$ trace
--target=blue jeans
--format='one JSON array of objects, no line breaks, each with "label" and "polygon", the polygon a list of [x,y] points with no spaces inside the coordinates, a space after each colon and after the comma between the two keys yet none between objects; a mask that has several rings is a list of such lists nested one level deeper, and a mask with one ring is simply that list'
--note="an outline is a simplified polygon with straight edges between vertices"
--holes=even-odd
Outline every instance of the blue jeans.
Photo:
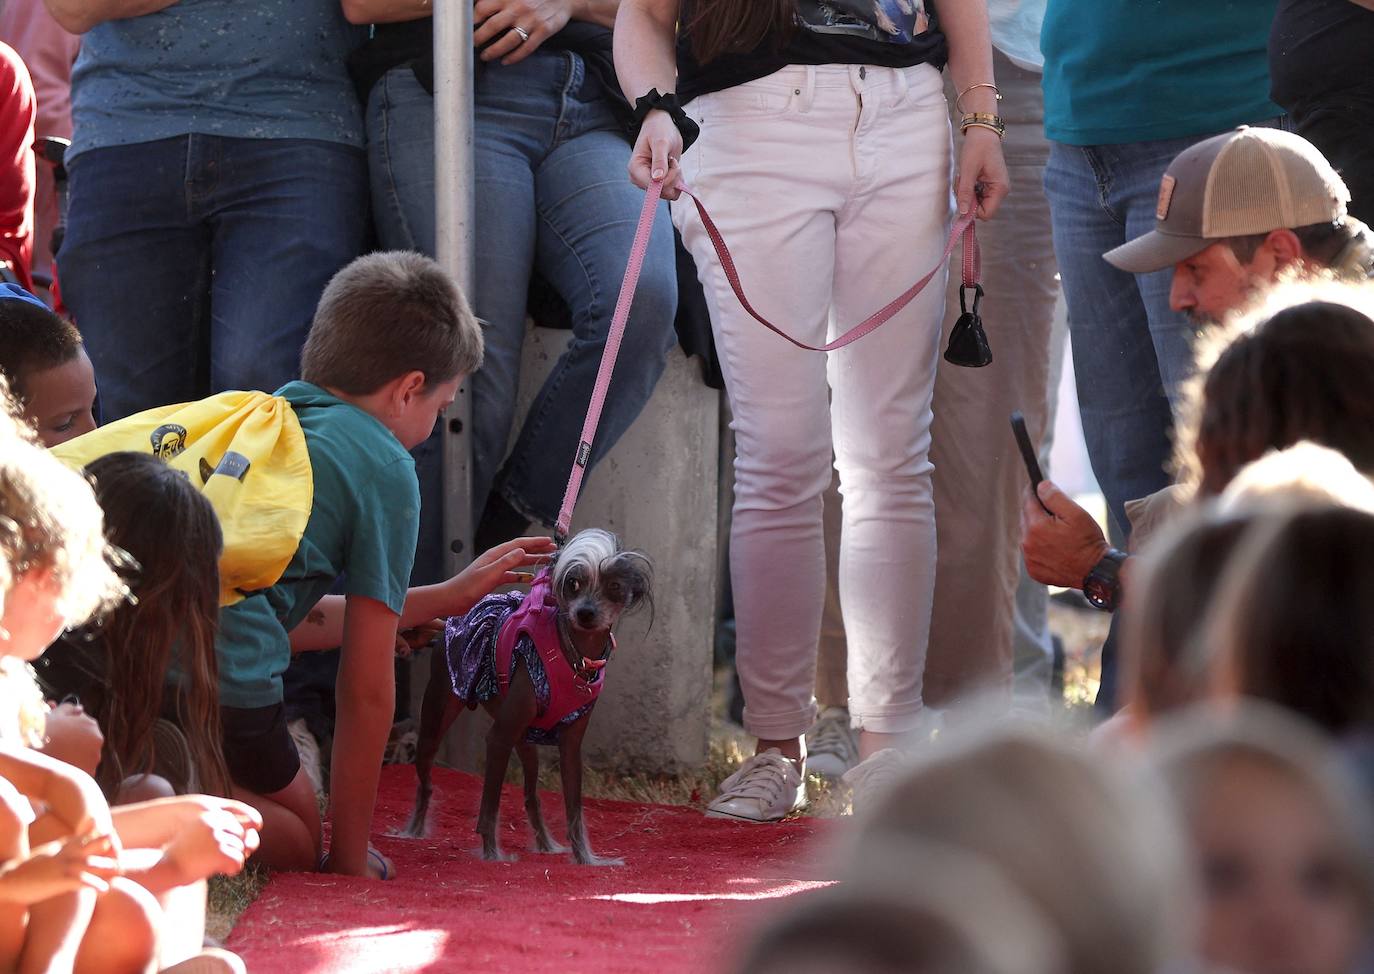
[{"label": "blue jeans", "polygon": [[1054,246],[1067,305],[1080,411],[1090,461],[1113,518],[1123,533],[1130,533],[1124,503],[1156,492],[1172,482],[1166,467],[1171,457],[1174,418],[1171,406],[1192,370],[1192,328],[1185,316],[1169,310],[1172,269],[1135,276],[1107,264],[1102,253],[1154,229],[1159,184],[1165,168],[1177,154],[1203,137],[1115,145],[1080,147],[1052,142],[1044,182],[1051,209]]},{"label": "blue jeans", "polygon": [[68,225],[59,260],[62,294],[81,330],[97,376],[103,422],[156,406],[197,399],[225,389],[274,390],[298,374],[300,352],[321,292],[334,273],[364,250],[368,231],[366,159],[361,149],[323,141],[240,139],[194,134],[175,138],[88,151],[71,161]]},{"label": "blue jeans", "polygon": [[[513,66],[485,65],[476,85],[476,274],[474,311],[485,323],[485,363],[472,380],[474,517],[479,516],[491,490],[533,520],[550,526],[556,518],[591,395],[643,198],[626,176],[630,148],[604,97],[588,81],[583,60],[572,53],[544,50]],[[433,100],[404,65],[388,72],[370,93],[367,118],[373,200],[382,245],[435,253]],[[594,465],[626,431],[651,396],[675,339],[676,278],[673,231],[665,205],[654,231],[591,458]],[[515,416],[529,281],[536,270],[557,290],[572,311],[573,338],[536,397],[509,454],[507,449]],[[416,451],[424,505],[438,511],[438,444],[436,436]]]}]

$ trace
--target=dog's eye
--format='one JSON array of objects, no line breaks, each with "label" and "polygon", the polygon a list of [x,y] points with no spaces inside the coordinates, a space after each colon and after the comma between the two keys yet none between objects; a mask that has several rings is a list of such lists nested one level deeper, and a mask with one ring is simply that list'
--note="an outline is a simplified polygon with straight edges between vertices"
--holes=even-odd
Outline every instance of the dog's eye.
[{"label": "dog's eye", "polygon": [[607,586],[606,594],[609,599],[615,602],[621,602],[625,601],[625,588],[619,583],[613,583]]},{"label": "dog's eye", "polygon": [[568,580],[567,584],[570,593],[575,595],[581,591],[584,583],[580,577],[573,577]]}]

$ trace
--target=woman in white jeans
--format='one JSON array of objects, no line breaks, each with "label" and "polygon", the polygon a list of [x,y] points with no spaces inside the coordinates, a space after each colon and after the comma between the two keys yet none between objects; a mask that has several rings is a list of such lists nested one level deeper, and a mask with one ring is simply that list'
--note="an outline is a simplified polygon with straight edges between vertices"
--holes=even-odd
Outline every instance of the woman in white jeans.
[{"label": "woman in white jeans", "polygon": [[[951,135],[940,71],[947,59],[967,116],[954,189],[960,213],[973,206],[989,218],[1007,191],[984,0],[942,0],[937,10],[906,0],[622,0],[615,31],[616,65],[625,95],[647,109],[631,163],[630,176],[640,186],[663,177],[677,226],[694,257],[707,297],[734,417],[737,453],[731,563],[745,727],[759,739],[757,753],[726,781],[707,813],[760,822],[780,819],[804,800],[804,734],[815,718],[814,675],[825,584],[821,496],[829,484],[832,444],[844,501],[839,583],[847,637],[850,711],[866,759],[891,746],[921,725],[923,671],[934,584],[936,534],[928,447],[944,292],[942,273],[894,319],[855,344],[828,355],[798,349],[751,320],[736,299],[690,199],[676,197],[679,178],[700,195],[731,249],[745,289],[759,312],[808,344],[821,344],[883,306],[939,262],[951,220]],[[698,124],[701,138],[683,155],[682,133]]]}]

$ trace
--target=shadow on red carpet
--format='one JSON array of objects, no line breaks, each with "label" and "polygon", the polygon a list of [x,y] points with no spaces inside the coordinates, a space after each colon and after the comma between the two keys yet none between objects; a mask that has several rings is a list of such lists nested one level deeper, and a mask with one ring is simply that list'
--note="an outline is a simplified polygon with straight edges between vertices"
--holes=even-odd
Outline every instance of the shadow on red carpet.
[{"label": "shadow on red carpet", "polygon": [[[826,823],[806,818],[768,827],[707,819],[695,808],[588,801],[586,811],[593,847],[599,854],[625,858],[625,867],[581,867],[565,856],[528,853],[529,835],[517,789],[508,788],[503,799],[502,843],[521,858],[515,863],[484,863],[473,854],[480,781],[471,775],[436,770],[430,837],[416,840],[386,834],[406,822],[413,798],[414,772],[408,765],[384,768],[374,828],[378,847],[396,862],[399,878],[384,883],[314,874],[277,874],[240,920],[229,942],[255,974],[319,974],[323,972],[593,972],[600,974],[716,974],[733,946],[787,897],[820,885]],[[556,836],[563,842],[562,796],[548,793],[544,811]]]}]

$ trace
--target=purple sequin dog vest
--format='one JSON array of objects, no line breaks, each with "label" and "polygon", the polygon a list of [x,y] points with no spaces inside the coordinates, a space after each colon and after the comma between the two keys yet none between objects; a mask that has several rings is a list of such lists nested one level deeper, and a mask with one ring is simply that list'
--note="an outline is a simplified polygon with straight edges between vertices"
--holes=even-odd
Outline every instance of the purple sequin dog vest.
[{"label": "purple sequin dog vest", "polygon": [[545,731],[551,731],[570,715],[598,698],[604,684],[602,673],[605,660],[583,660],[584,667],[592,671],[590,677],[585,679],[575,671],[563,651],[557,623],[558,608],[551,589],[551,573],[546,569],[538,574],[522,603],[502,625],[496,643],[494,660],[501,696],[509,691],[515,647],[522,633],[530,638],[543,665],[549,688],[549,701],[545,711],[530,726]]}]

